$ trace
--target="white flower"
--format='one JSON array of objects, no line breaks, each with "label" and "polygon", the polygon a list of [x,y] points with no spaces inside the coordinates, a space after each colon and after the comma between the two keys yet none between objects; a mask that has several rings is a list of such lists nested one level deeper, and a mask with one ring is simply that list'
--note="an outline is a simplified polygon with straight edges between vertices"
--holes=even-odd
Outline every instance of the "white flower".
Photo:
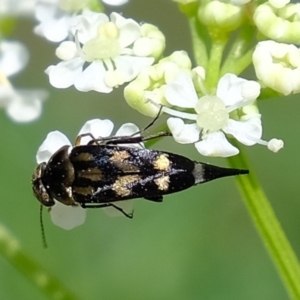
[{"label": "white flower", "polygon": [[37,0],[1,0],[0,3],[0,13],[2,17],[4,15],[9,16],[29,16],[33,15],[35,6]]},{"label": "white flower", "polygon": [[34,32],[39,35],[44,37],[48,40],[54,42],[60,42],[66,39],[71,33],[71,28],[72,20],[76,15],[80,13],[84,10],[89,8],[90,2],[89,0],[38,0],[35,9],[35,16],[39,23],[34,29]]},{"label": "white flower", "polygon": [[72,17],[72,12],[63,10],[59,5],[59,0],[38,0],[36,5],[35,12],[35,16],[39,23],[34,29],[34,32],[39,35],[44,37],[48,40],[54,42],[61,42],[67,38],[70,30],[71,21]]},{"label": "white flower", "polygon": [[135,78],[143,68],[149,66],[154,62],[155,58],[161,55],[165,44],[164,37],[155,26],[147,24],[140,25],[131,19],[126,19],[116,13],[112,13],[109,19],[105,14],[86,11],[81,15],[74,17],[72,31],[76,42],[63,42],[58,48],[56,53],[63,61],[56,65],[49,66],[46,71],[49,76],[50,84],[57,88],[67,88],[74,85],[76,89],[86,92],[92,90],[105,93],[111,92],[114,87],[117,87]]},{"label": "white flower", "polygon": [[[54,42],[60,42],[66,39],[71,32],[71,27],[72,19],[78,14],[85,10],[89,9],[89,6],[92,5],[90,0],[34,0],[38,2],[37,3],[35,9],[35,16],[39,23],[34,29],[34,32],[39,35],[44,37],[48,40]],[[116,6],[122,5],[128,2],[128,0],[103,0],[104,3],[109,5]],[[99,2],[99,9],[101,8],[101,4]]]},{"label": "white flower", "polygon": [[232,31],[239,27],[243,19],[243,9],[241,5],[241,1],[229,1],[234,3],[230,3],[223,1],[203,1],[204,3],[199,6],[198,13],[198,20],[202,23],[212,28],[218,28],[224,31]]},{"label": "white flower", "polygon": [[271,1],[262,4],[257,7],[253,15],[253,21],[261,33],[268,38],[276,41],[281,42],[295,44],[300,44],[300,3],[295,3],[285,4],[286,1]]},{"label": "white flower", "polygon": [[[239,150],[228,142],[226,136],[233,137],[242,143],[248,146],[259,144],[267,145],[269,144],[261,139],[262,134],[261,117],[253,103],[260,93],[260,85],[256,82],[243,79],[231,74],[224,75],[220,80],[217,88],[216,95],[198,97],[194,88],[192,80],[189,74],[182,72],[177,77],[165,87],[165,96],[168,102],[175,107],[193,109],[196,113],[187,113],[166,107],[161,110],[176,117],[169,118],[167,122],[175,140],[180,143],[194,143],[196,148],[202,155],[228,157],[238,154]],[[273,143],[269,148],[279,150],[280,143]],[[195,121],[186,125],[182,119],[186,119]]]},{"label": "white flower", "polygon": [[18,122],[30,122],[36,120],[40,115],[42,111],[42,103],[48,95],[47,91],[41,90],[34,90],[36,89],[28,90],[15,89],[10,86],[6,86],[0,83],[0,107],[4,107],[7,114],[13,121]]},{"label": "white flower", "polygon": [[262,84],[272,89],[285,95],[288,95],[292,93],[300,93],[300,49],[295,46],[295,45],[278,43],[270,40],[268,41],[263,41],[258,43],[253,54],[253,63],[256,73],[258,79],[261,80]]},{"label": "white flower", "polygon": [[13,75],[21,71],[27,64],[29,60],[29,53],[26,47],[21,43],[17,41],[7,41],[3,40],[0,44],[0,73],[8,77]]},{"label": "white flower", "polygon": [[[67,230],[68,230],[81,225],[85,222],[86,212],[80,205],[76,206],[68,206],[56,201],[55,205],[52,207],[50,212],[51,218],[54,224]],[[54,153],[62,147],[68,145],[70,146],[70,152],[72,148],[71,143],[65,135],[58,131],[54,131],[49,133],[44,141],[37,151],[36,160],[38,164],[45,162],[47,163]],[[78,135],[89,133],[95,138],[103,138],[108,137],[111,135],[113,128],[113,123],[109,120],[94,119],[86,122],[80,130]],[[121,126],[119,130],[116,132],[116,136],[129,136],[139,131],[139,128],[134,124],[128,123]],[[132,203],[130,200],[126,200],[127,203],[117,202],[117,206],[122,208],[126,211],[132,209]],[[104,208],[109,214],[114,216],[119,215],[123,215],[122,213],[114,208],[107,207],[109,208]],[[86,145],[92,138],[91,136],[87,136],[80,139],[80,145]],[[142,147],[141,145],[131,144],[130,147]],[[122,146],[127,146],[129,145],[122,144]]]},{"label": "white flower", "polygon": [[124,89],[124,97],[128,104],[134,109],[147,116],[156,117],[160,108],[153,105],[147,100],[150,99],[158,104],[169,105],[164,98],[164,89],[166,84],[174,79],[180,71],[185,70],[188,72],[191,71],[191,61],[188,55],[185,51],[175,51],[169,56],[162,59],[156,64],[141,71],[137,78],[128,84]]},{"label": "white flower", "polygon": [[20,42],[6,41],[0,42],[0,107],[3,107],[6,111],[7,115],[15,122],[29,122],[35,120],[40,116],[42,109],[42,102],[47,98],[47,93],[43,90],[38,90],[34,89],[30,90],[15,89],[11,84],[8,77],[20,72],[26,65],[29,59],[29,55],[27,49]]}]

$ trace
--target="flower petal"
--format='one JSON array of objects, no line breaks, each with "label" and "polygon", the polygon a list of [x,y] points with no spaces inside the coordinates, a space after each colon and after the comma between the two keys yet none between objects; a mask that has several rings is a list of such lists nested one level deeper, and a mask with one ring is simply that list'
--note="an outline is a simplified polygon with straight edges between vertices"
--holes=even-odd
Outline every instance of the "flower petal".
[{"label": "flower petal", "polygon": [[231,106],[240,103],[240,106],[244,106],[245,104],[249,104],[255,100],[259,96],[260,92],[260,86],[257,82],[253,81],[246,80],[238,77],[234,74],[230,74],[228,73],[223,76],[219,81],[216,94],[220,99],[222,99],[226,106]]},{"label": "flower petal", "polygon": [[[113,130],[114,125],[111,120],[105,119],[104,120],[98,119],[94,119],[86,122],[82,127],[78,134],[78,136],[84,134],[89,133],[95,138],[107,137],[110,136]],[[88,142],[92,140],[92,137],[88,136],[86,136],[81,138],[80,144],[85,146]]]},{"label": "flower petal", "polygon": [[143,37],[141,38],[140,38],[135,41],[132,49],[134,54],[137,56],[142,56],[140,57],[147,56],[151,56],[152,52],[153,54],[153,49],[155,45],[153,42],[153,39],[147,37]]},{"label": "flower petal", "polygon": [[228,142],[225,136],[222,132],[217,132],[206,135],[206,138],[194,144],[199,153],[205,156],[220,157],[229,157],[235,155],[239,153],[239,150]]},{"label": "flower petal", "polygon": [[197,125],[196,123],[190,124],[184,124],[183,120],[179,118],[175,118],[171,117],[167,121],[168,126],[176,142],[183,144],[193,143],[199,140],[200,129]]},{"label": "flower petal", "polygon": [[189,74],[185,72],[180,72],[175,79],[167,84],[165,88],[165,96],[167,101],[172,105],[184,108],[194,108],[198,100],[198,96],[197,95],[191,78]]},{"label": "flower petal", "polygon": [[66,230],[69,230],[81,225],[85,222],[86,216],[86,210],[84,209],[80,206],[68,206],[56,201],[55,206],[51,207],[50,214],[52,222],[56,225]]},{"label": "flower petal", "polygon": [[141,131],[140,130],[137,125],[136,125],[132,123],[125,123],[119,128],[115,135],[118,136],[130,136],[137,132]]},{"label": "flower petal", "polygon": [[42,102],[47,96],[46,91],[40,90],[15,90],[14,95],[7,104],[6,108],[6,112],[11,119],[17,122],[28,122],[32,121],[36,119],[40,116],[42,109]]},{"label": "flower petal", "polygon": [[62,147],[66,145],[70,145],[71,147],[71,144],[68,138],[62,133],[58,131],[51,131],[47,136],[39,148],[37,152],[36,159],[38,164],[42,163],[43,162],[48,162],[48,161],[54,153]]},{"label": "flower petal", "polygon": [[256,144],[260,139],[262,135],[262,128],[261,121],[260,117],[253,117],[253,118],[243,121],[238,121],[230,119],[228,121],[226,125],[223,129],[225,133],[233,135],[237,140],[245,145],[250,146]]},{"label": "flower petal", "polygon": [[15,41],[2,41],[0,44],[0,69],[2,73],[9,77],[10,76],[20,71],[27,65],[29,58],[29,53],[27,49],[22,43]]},{"label": "flower petal", "polygon": [[118,71],[121,72],[124,78],[124,82],[128,82],[132,80],[145,68],[149,66],[151,66],[155,59],[152,57],[139,57],[124,55],[114,58],[114,62]]},{"label": "flower petal", "polygon": [[121,48],[124,48],[129,46],[137,39],[141,37],[141,34],[140,25],[132,19],[127,19],[115,12],[112,12],[110,16],[111,21],[116,24],[116,25],[119,29],[119,37],[118,37],[120,44]]},{"label": "flower petal", "polygon": [[104,80],[104,76],[106,71],[104,66],[102,62],[100,61],[93,61],[89,66],[76,76],[74,83],[75,88],[79,90],[80,91],[85,92],[93,90],[99,92],[105,93],[109,93],[113,90],[112,89],[111,87],[107,86]]},{"label": "flower petal", "polygon": [[[134,135],[134,133],[136,133],[140,131],[140,130],[135,124],[131,123],[125,123],[119,128],[115,135],[116,136],[132,136],[132,135],[136,136],[140,136],[140,134]],[[132,144],[119,144],[120,146],[127,147],[143,149],[144,148],[144,144],[142,143],[136,143]]]},{"label": "flower petal", "polygon": [[57,48],[55,52],[56,56],[62,60],[67,61],[69,61],[75,58],[77,54],[77,50],[76,43],[72,41],[63,41]]},{"label": "flower petal", "polygon": [[58,15],[60,16],[62,15],[59,10],[58,12],[58,7],[55,3],[54,5],[54,1],[46,3],[45,1],[38,1],[34,0],[36,1],[35,10],[35,18],[39,21],[48,21],[54,18]]},{"label": "flower petal", "polygon": [[55,66],[53,65],[49,66],[45,71],[46,74],[48,74],[50,83],[53,86],[57,88],[67,88],[74,84],[75,78],[79,76],[81,74],[84,62],[81,57],[79,57],[69,61],[65,61],[61,62]]},{"label": "flower petal", "polygon": [[39,35],[44,37],[48,40],[54,42],[59,42],[65,40],[68,36],[71,20],[71,16],[64,15],[66,16],[55,17],[55,18],[43,21],[38,25],[34,28],[34,32]]},{"label": "flower petal", "polygon": [[[77,8],[70,3],[68,4],[64,1],[53,0],[49,1],[41,0],[37,1],[35,0],[35,17],[40,23],[34,28],[34,32],[39,35],[43,36],[49,40],[55,42],[59,42],[66,39],[70,33],[70,28],[74,15],[71,11],[79,13],[82,7],[80,9],[77,4]],[[27,0],[22,2],[29,2]]]},{"label": "flower petal", "polygon": [[108,16],[102,13],[97,13],[87,10],[86,10],[80,15],[78,15],[72,19],[71,29],[74,36],[77,35],[80,42],[80,43],[84,44],[88,41],[96,37],[97,36],[97,32],[100,25],[109,22],[109,20]]}]

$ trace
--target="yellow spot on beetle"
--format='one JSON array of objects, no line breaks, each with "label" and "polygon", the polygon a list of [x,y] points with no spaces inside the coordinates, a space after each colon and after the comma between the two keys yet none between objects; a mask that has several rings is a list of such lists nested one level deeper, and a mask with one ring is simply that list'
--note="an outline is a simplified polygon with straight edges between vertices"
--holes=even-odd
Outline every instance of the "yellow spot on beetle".
[{"label": "yellow spot on beetle", "polygon": [[161,171],[167,171],[171,163],[169,159],[168,159],[166,154],[160,154],[159,156],[153,163],[154,168]]},{"label": "yellow spot on beetle", "polygon": [[130,195],[131,194],[131,190],[132,184],[140,179],[141,178],[137,175],[127,175],[125,176],[120,176],[114,183],[112,187],[112,190],[114,190],[118,196],[125,197]]},{"label": "yellow spot on beetle", "polygon": [[119,162],[130,157],[130,154],[126,151],[116,151],[110,158],[109,160],[113,162]]},{"label": "yellow spot on beetle", "polygon": [[169,176],[163,176],[161,177],[160,177],[154,180],[155,184],[157,185],[158,189],[164,191],[168,190],[169,186],[170,180]]}]

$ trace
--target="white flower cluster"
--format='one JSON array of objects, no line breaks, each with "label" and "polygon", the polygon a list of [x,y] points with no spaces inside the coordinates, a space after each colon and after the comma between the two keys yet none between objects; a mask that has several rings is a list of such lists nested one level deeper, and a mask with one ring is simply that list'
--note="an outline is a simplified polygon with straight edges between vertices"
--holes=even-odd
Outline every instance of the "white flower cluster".
[{"label": "white flower cluster", "polygon": [[258,6],[255,11],[253,17],[253,21],[262,35],[270,39],[258,43],[253,54],[253,62],[257,77],[261,82],[262,86],[270,88],[284,95],[287,95],[300,92],[300,49],[293,44],[300,45],[300,3],[292,3],[288,0],[271,0]]},{"label": "white flower cluster", "polygon": [[[208,94],[205,85],[205,69],[201,67],[189,70],[190,63],[185,52],[177,52],[155,65],[146,69],[133,81],[125,88],[124,97],[130,105],[146,115],[152,116],[158,113],[160,106],[163,105],[162,111],[172,116],[167,122],[169,128],[174,138],[178,143],[185,144],[193,143],[200,154],[207,156],[229,157],[238,154],[239,150],[230,143],[227,138],[234,138],[245,145],[250,146],[257,144],[266,145],[271,151],[276,152],[283,148],[282,140],[273,139],[268,142],[262,140],[262,129],[261,116],[258,111],[255,101],[261,92],[259,83],[240,78],[233,74],[226,74],[220,79],[215,94]],[[197,86],[199,92],[195,91]]]},{"label": "white flower cluster", "polygon": [[35,120],[40,116],[42,109],[42,103],[47,96],[46,91],[33,89],[17,89],[13,87],[8,78],[19,72],[27,65],[29,58],[29,54],[25,46],[19,42],[13,41],[7,41],[3,40],[0,44],[0,107],[4,108],[8,116],[15,122],[29,122]]},{"label": "white flower cluster", "polygon": [[[55,65],[51,65],[46,69],[51,85],[57,88],[67,88],[73,85],[77,90],[85,92],[92,90],[103,93],[109,93],[115,88],[135,78],[143,68],[151,65],[163,52],[165,45],[164,35],[155,26],[145,23],[141,25],[131,19],[127,19],[117,13],[112,13],[109,18],[106,14],[89,11],[87,1],[63,1],[54,0],[50,2],[45,0],[39,0],[36,9],[36,16],[40,23],[35,29],[36,33],[53,42],[61,42],[56,51],[56,56],[63,61]],[[128,1],[107,1],[106,4],[120,5]]]},{"label": "white flower cluster", "polygon": [[[165,36],[154,26],[146,23],[141,25],[131,19],[127,19],[114,12],[110,16],[88,10],[88,1],[44,0],[36,0],[36,16],[40,23],[35,29],[36,33],[41,35],[52,41],[61,42],[56,51],[57,57],[62,61],[46,69],[51,85],[57,88],[67,88],[73,86],[80,91],[86,92],[92,90],[103,93],[109,93],[115,88],[129,82],[123,93],[129,104],[142,113],[153,117],[159,112],[160,104],[164,106],[162,111],[172,116],[167,123],[176,141],[180,143],[194,143],[198,151],[203,155],[227,157],[238,153],[238,149],[227,140],[233,138],[246,145],[263,144],[276,152],[284,145],[281,141],[272,140],[268,143],[262,140],[261,116],[258,111],[255,101],[260,93],[260,84],[254,81],[248,81],[229,73],[222,77],[215,92],[208,92],[205,86],[205,69],[200,67],[192,69],[190,60],[186,53],[178,51],[167,57],[159,60],[157,64],[153,65],[161,56],[165,46]],[[253,55],[253,61],[257,76],[263,87],[269,87],[285,95],[299,92],[300,86],[299,72],[300,52],[296,46],[280,44],[270,40],[258,43]],[[254,22],[263,35],[274,37],[273,32],[277,33],[276,37],[278,41],[297,36],[293,33],[298,27],[297,10],[299,6],[283,1],[274,0],[257,6],[254,15]],[[205,25],[215,30],[232,31],[243,23],[245,5],[252,1],[199,1],[198,18]],[[270,31],[271,26],[264,26],[261,17],[264,10],[270,11],[268,22],[274,23],[281,30]],[[11,108],[6,111],[22,110],[10,100]],[[105,2],[111,5],[121,5],[127,1]],[[184,5],[189,5],[197,1],[177,1]],[[41,104],[34,96],[36,105]]]},{"label": "white flower cluster", "polygon": [[[244,4],[248,4],[253,10],[253,21],[259,34],[260,39],[267,40],[258,43],[253,55],[253,62],[257,76],[261,83],[262,87],[268,87],[284,95],[288,95],[294,93],[299,93],[300,81],[299,71],[300,61],[300,50],[296,45],[300,45],[300,2],[292,3],[288,0],[278,0],[260,1],[258,5],[256,1],[242,0],[219,1],[215,0],[211,1],[199,1],[198,16],[198,20],[210,29],[214,34],[218,30],[222,32],[230,32],[240,27],[245,21],[245,13],[247,16],[247,9]],[[187,1],[183,1],[177,0],[182,4],[187,4]]]},{"label": "white flower cluster", "polygon": [[[36,19],[38,20],[39,24],[35,27],[34,32],[39,35],[44,37],[48,40],[54,42],[60,42],[66,39],[71,32],[71,28],[72,20],[79,14],[84,11],[88,9],[90,0],[35,0],[36,2],[35,8],[34,10]],[[126,4],[129,0],[103,0],[104,4],[115,6]]]},{"label": "white flower cluster", "polygon": [[135,78],[143,68],[152,65],[156,58],[159,57],[164,49],[165,43],[164,37],[156,27],[149,24],[140,25],[132,19],[127,19],[116,13],[112,13],[109,17],[102,13],[97,13],[86,11],[72,19],[71,32],[74,40],[62,42],[57,49],[56,54],[62,61],[56,65],[53,65],[47,68],[46,72],[49,76],[50,84],[57,88],[67,88],[73,85],[80,91],[86,92],[93,90],[104,93],[109,93],[115,88]]}]

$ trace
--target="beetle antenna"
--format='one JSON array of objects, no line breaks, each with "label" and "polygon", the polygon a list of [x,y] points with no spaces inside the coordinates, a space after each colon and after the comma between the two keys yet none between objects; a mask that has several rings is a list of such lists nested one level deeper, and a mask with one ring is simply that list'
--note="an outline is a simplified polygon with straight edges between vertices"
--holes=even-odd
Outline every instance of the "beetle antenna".
[{"label": "beetle antenna", "polygon": [[47,247],[47,244],[45,232],[44,228],[43,219],[43,205],[40,205],[40,223],[42,238],[43,246],[46,250]]}]

